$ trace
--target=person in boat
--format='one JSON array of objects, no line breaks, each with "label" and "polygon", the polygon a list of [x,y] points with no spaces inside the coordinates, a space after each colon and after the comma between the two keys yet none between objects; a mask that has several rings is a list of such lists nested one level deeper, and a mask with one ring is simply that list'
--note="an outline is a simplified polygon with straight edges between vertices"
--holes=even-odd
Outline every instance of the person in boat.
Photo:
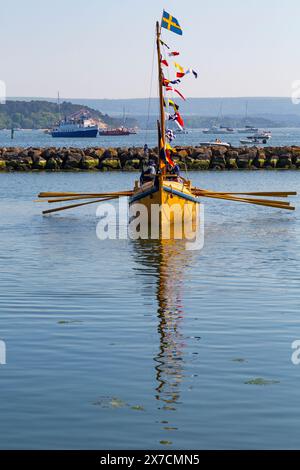
[{"label": "person in boat", "polygon": [[156,175],[157,171],[156,166],[154,160],[150,159],[149,158],[147,165],[145,169],[144,166],[140,177],[140,183],[141,185],[147,182],[152,181],[156,178]]},{"label": "person in boat", "polygon": [[144,147],[144,156],[147,157],[149,156],[149,149],[147,144],[145,144]]},{"label": "person in boat", "polygon": [[177,176],[178,178],[180,175],[180,168],[178,164],[176,163],[171,170],[171,174],[173,175],[173,174]]},{"label": "person in boat", "polygon": [[172,167],[171,165],[167,164],[167,170],[166,168],[167,174],[168,176],[169,174],[169,179],[171,179],[173,180],[177,178],[175,177],[179,178],[180,174],[180,168],[178,164],[176,164]]}]

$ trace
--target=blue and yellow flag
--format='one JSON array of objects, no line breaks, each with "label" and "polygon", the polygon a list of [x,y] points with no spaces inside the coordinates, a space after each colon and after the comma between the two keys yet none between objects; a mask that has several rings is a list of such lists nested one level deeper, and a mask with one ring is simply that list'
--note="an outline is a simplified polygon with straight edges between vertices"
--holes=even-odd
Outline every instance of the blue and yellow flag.
[{"label": "blue and yellow flag", "polygon": [[161,26],[162,27],[177,34],[182,35],[182,30],[179,24],[177,19],[165,11],[163,11]]}]

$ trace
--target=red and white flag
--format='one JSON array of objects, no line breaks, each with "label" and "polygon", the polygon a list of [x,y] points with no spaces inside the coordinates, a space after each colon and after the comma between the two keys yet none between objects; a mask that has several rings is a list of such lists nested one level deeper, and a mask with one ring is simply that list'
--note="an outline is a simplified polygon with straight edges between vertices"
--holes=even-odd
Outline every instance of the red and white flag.
[{"label": "red and white flag", "polygon": [[168,63],[166,59],[161,59],[161,64],[167,66],[167,68],[169,64]]},{"label": "red and white flag", "polygon": [[166,89],[166,91],[173,91],[179,95],[185,102],[186,100],[186,98],[182,95],[180,91],[170,86],[167,86]]}]

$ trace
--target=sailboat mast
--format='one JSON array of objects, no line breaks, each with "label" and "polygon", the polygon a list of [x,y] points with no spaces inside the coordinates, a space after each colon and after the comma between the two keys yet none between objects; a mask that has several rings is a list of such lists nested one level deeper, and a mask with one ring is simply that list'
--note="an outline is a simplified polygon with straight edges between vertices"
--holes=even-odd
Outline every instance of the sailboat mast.
[{"label": "sailboat mast", "polygon": [[159,150],[163,144],[164,148],[165,146],[165,117],[164,108],[163,85],[163,74],[161,64],[161,58],[160,27],[159,22],[157,22],[156,25],[156,34],[157,38],[156,39],[157,47],[158,69],[159,96],[160,112],[160,129],[159,146]]},{"label": "sailboat mast", "polygon": [[61,113],[60,98],[60,94],[58,90],[57,101],[58,105],[59,121],[61,121]]}]

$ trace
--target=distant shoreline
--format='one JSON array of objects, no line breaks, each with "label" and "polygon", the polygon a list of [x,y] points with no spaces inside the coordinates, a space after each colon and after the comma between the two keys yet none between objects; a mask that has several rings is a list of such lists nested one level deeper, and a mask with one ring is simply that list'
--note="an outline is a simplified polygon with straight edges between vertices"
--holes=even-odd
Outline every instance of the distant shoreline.
[{"label": "distant shoreline", "polygon": [[[208,127],[216,121],[222,121],[222,125],[233,127],[242,127],[247,123],[256,127],[300,127],[300,106],[293,103],[291,97],[264,97],[219,97],[201,98],[191,97],[179,103],[181,112],[186,121],[186,126],[195,128]],[[150,118],[150,125],[156,130],[157,106],[157,98],[153,98],[113,99],[96,99],[74,98],[66,99],[61,97],[61,103],[65,103],[67,115],[72,112],[69,108],[87,107],[110,125],[115,120],[123,122],[123,115],[125,111],[128,128],[136,125],[141,128],[147,124],[149,128],[148,111]],[[2,123],[2,127],[11,126],[11,121],[15,123],[14,127],[20,127],[21,122],[25,123],[28,129],[27,119],[32,119],[35,124],[31,127],[51,127],[51,122],[58,119],[57,112],[57,98],[12,97],[7,99],[7,105],[0,105],[0,115],[5,113],[5,108],[13,107],[6,125]],[[51,111],[51,116],[38,112],[32,116],[28,115],[31,109],[35,111],[37,106],[39,111]],[[23,118],[15,120],[16,113],[24,112]],[[17,103],[21,110],[14,109]],[[135,125],[131,120],[136,121]]]}]

